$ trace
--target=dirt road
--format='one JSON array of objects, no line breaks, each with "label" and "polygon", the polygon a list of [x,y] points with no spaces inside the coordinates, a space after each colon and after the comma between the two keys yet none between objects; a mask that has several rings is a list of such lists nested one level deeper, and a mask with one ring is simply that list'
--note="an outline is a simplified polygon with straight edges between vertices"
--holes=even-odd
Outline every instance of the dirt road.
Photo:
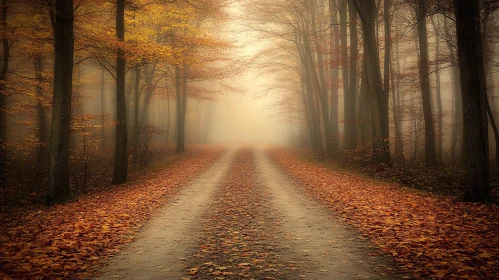
[{"label": "dirt road", "polygon": [[262,149],[237,149],[229,152],[182,191],[175,202],[168,205],[153,219],[135,241],[114,258],[97,279],[399,279],[398,270],[390,259],[382,256],[369,242],[361,238],[358,232],[338,219],[327,209],[298,189],[290,179],[275,166]]}]

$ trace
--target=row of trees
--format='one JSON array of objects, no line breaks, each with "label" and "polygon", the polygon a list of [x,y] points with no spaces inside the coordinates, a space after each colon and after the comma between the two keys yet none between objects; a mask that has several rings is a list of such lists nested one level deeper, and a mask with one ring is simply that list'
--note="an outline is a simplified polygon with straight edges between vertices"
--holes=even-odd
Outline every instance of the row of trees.
[{"label": "row of trees", "polygon": [[[225,9],[227,2],[206,0],[157,2],[144,0],[88,1],[57,0],[52,1],[2,0],[2,26],[3,52],[0,82],[0,169],[4,187],[9,173],[15,168],[16,154],[21,150],[18,146],[23,144],[25,153],[30,155],[35,151],[37,170],[48,165],[48,181],[47,204],[66,202],[71,196],[69,161],[79,143],[83,142],[83,159],[87,160],[89,140],[95,133],[100,149],[109,143],[107,135],[114,130],[114,172],[112,184],[127,183],[130,156],[133,163],[144,164],[150,137],[163,132],[162,124],[176,120],[177,154],[185,151],[185,129],[188,97],[200,100],[211,100],[216,92],[203,87],[202,82],[219,81],[230,73],[226,66],[216,65],[215,60],[224,59],[230,44],[213,31],[226,18]],[[153,127],[151,105],[153,99],[157,99],[160,105],[167,102],[168,108],[159,112],[162,119]],[[109,100],[109,85],[113,85],[114,102]],[[170,100],[176,102],[176,109],[170,110]],[[51,121],[46,120],[46,113],[51,113]],[[167,127],[167,140],[171,138]],[[171,110],[177,115],[171,116]]]},{"label": "row of trees", "polygon": [[[467,167],[467,188],[466,199],[474,201],[487,201],[489,194],[489,158],[488,125],[489,119],[497,137],[493,111],[496,106],[493,94],[494,56],[497,1],[479,0],[434,1],[430,0],[304,0],[289,0],[269,1],[246,1],[251,30],[265,33],[272,42],[271,47],[261,52],[255,63],[262,71],[280,74],[286,77],[279,86],[283,93],[282,108],[306,125],[308,142],[316,154],[330,156],[340,151],[369,155],[379,164],[391,164],[398,161],[405,161],[411,149],[413,160],[423,154],[423,162],[428,167],[444,164],[444,155],[449,154],[447,161],[462,161]],[[445,81],[450,81],[450,90],[445,91],[448,87]],[[424,146],[424,153],[420,152],[419,146]]]}]

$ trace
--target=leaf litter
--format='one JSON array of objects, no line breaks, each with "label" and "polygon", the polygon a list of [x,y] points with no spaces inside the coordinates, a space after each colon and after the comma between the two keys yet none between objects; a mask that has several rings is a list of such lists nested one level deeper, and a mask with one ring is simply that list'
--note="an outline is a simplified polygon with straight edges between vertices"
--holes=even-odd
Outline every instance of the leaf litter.
[{"label": "leaf litter", "polygon": [[300,159],[297,152],[281,149],[273,149],[269,151],[271,158],[312,195],[347,221],[359,228],[362,233],[369,238],[383,251],[390,255],[419,279],[499,279],[499,207],[495,205],[488,205],[460,202],[452,198],[440,198],[417,194],[394,184],[366,179],[352,173],[335,171]]},{"label": "leaf litter", "polygon": [[103,261],[118,252],[123,245],[131,242],[144,223],[163,205],[169,200],[188,182],[201,171],[205,169],[223,153],[221,148],[201,148],[196,151],[176,158],[172,163],[154,173],[144,173],[139,181],[83,197],[77,201],[48,208],[41,208],[21,215],[0,217],[2,228],[0,232],[0,279],[79,279],[91,276]]}]

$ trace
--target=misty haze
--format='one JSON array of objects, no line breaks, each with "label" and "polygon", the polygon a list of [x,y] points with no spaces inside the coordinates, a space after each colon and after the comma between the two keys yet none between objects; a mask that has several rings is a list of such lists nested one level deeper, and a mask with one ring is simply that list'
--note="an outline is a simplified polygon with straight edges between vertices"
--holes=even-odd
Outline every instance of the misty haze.
[{"label": "misty haze", "polygon": [[499,103],[496,90],[498,74],[499,0],[41,0],[0,0],[1,46],[0,77],[0,279],[490,279],[499,279]]}]

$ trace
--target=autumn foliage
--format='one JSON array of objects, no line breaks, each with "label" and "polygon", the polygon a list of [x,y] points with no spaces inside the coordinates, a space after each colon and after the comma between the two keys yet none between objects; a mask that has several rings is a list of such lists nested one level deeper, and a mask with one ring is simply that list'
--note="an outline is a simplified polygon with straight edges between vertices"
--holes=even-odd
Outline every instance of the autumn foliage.
[{"label": "autumn foliage", "polygon": [[272,157],[288,174],[297,179],[306,190],[350,223],[358,227],[363,234],[367,236],[383,251],[393,256],[395,260],[411,271],[418,279],[499,279],[499,206],[460,202],[450,198],[443,198],[415,193],[414,191],[394,184],[371,180],[352,173],[337,171],[301,159],[295,153],[281,149],[271,150]]},{"label": "autumn foliage", "polygon": [[0,215],[2,227],[0,234],[0,279],[81,279],[92,275],[103,260],[120,251],[120,246],[128,243],[133,239],[135,234],[157,209],[172,198],[190,179],[208,166],[221,154],[221,149],[211,148],[188,153],[175,159],[171,164],[160,169],[154,174],[146,173],[137,182],[85,196],[74,202],[49,208],[41,208],[22,215]]}]

